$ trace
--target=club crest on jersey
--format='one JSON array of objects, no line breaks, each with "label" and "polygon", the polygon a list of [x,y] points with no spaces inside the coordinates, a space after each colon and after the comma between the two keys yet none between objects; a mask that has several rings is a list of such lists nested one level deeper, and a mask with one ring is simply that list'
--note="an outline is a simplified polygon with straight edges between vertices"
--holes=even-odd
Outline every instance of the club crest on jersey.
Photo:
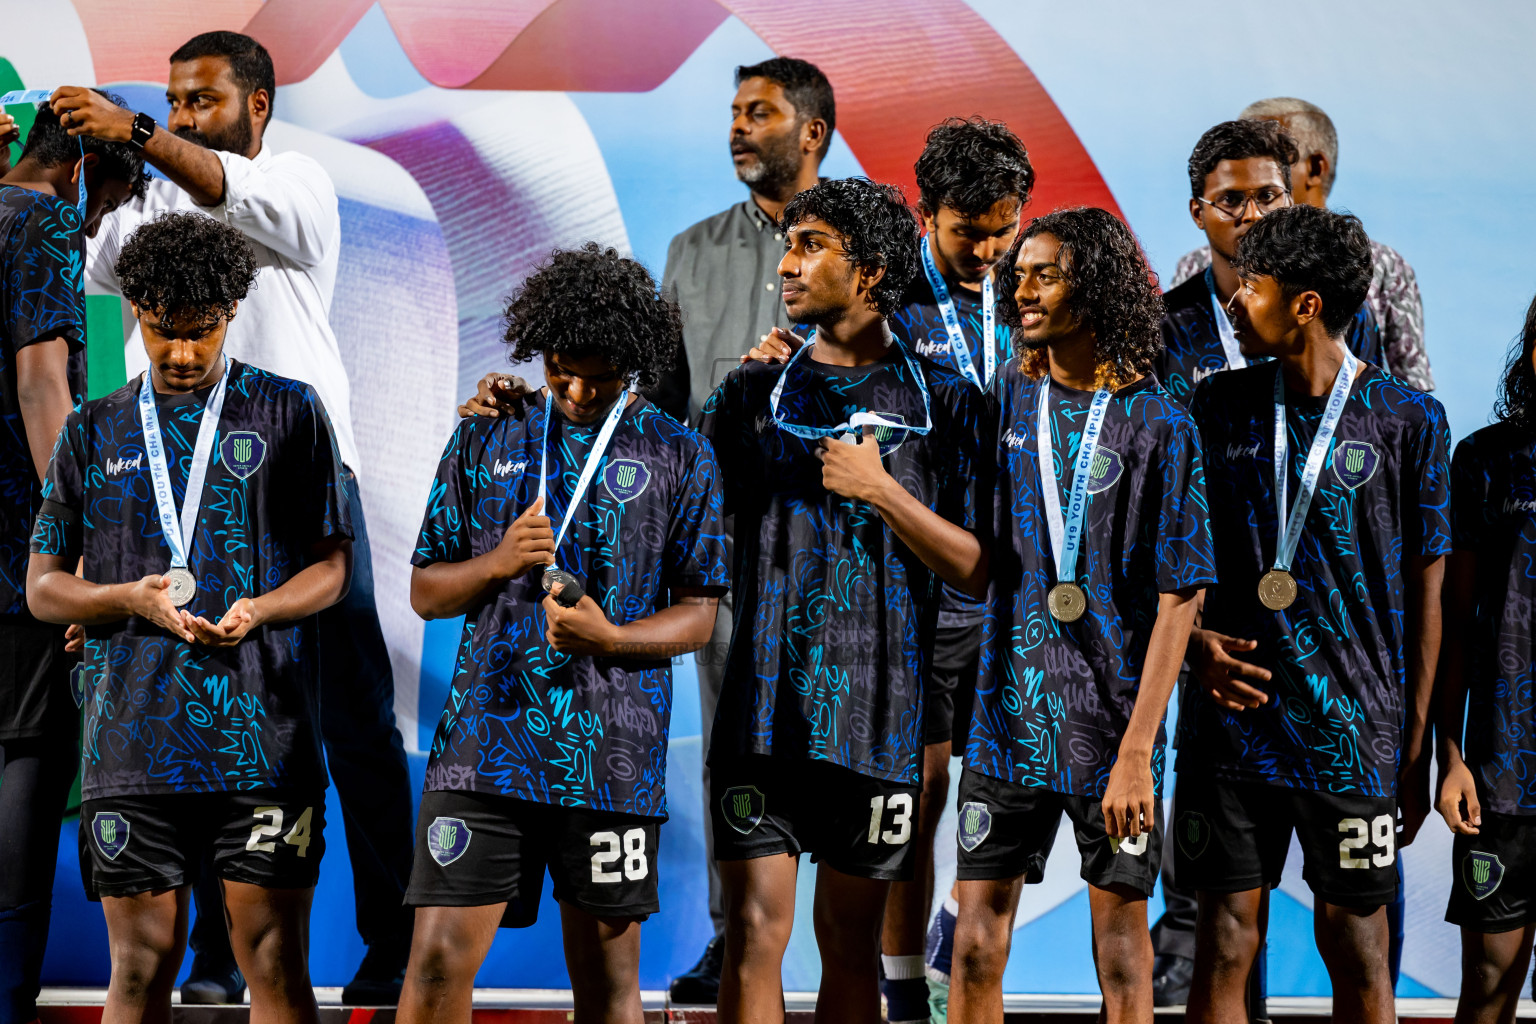
[{"label": "club crest on jersey", "polygon": [[1123,467],[1120,456],[1110,448],[1099,446],[1095,453],[1090,469],[1087,490],[1089,494],[1101,493],[1114,485],[1122,475]]},{"label": "club crest on jersey", "polygon": [[992,823],[990,809],[986,803],[973,801],[964,803],[960,808],[958,827],[958,843],[968,853],[975,850],[989,835]]},{"label": "club crest on jersey", "polygon": [[118,812],[97,812],[94,817],[91,826],[92,837],[101,853],[109,860],[115,860],[126,846],[129,839],[130,822]]},{"label": "club crest on jersey", "polygon": [[1504,876],[1505,868],[1500,858],[1494,854],[1475,850],[1469,852],[1463,861],[1463,880],[1470,894],[1477,900],[1481,901],[1497,890]]},{"label": "club crest on jersey", "polygon": [[466,852],[472,837],[472,831],[462,819],[447,817],[437,817],[428,828],[427,841],[429,851],[433,859],[441,866],[445,867],[457,860]]},{"label": "club crest on jersey", "polygon": [[625,503],[641,495],[649,484],[650,474],[644,463],[630,459],[618,459],[608,461],[603,476],[604,485],[611,495],[621,503]]},{"label": "club crest on jersey", "polygon": [[765,812],[765,797],[755,786],[739,786],[727,789],[721,800],[722,811],[728,824],[742,834],[750,834],[760,824]]},{"label": "club crest on jersey", "polygon": [[1370,443],[1357,441],[1342,441],[1336,446],[1333,456],[1333,465],[1336,477],[1346,487],[1352,490],[1357,488],[1369,480],[1375,473],[1379,463],[1379,458],[1375,448]]},{"label": "club crest on jersey", "polygon": [[260,435],[253,431],[234,431],[225,435],[220,446],[220,454],[225,466],[236,477],[243,480],[255,473],[264,460],[267,447]]},{"label": "club crest on jersey", "polygon": [[1176,837],[1179,845],[1186,855],[1193,859],[1197,858],[1205,851],[1210,839],[1210,827],[1204,816],[1198,812],[1187,812],[1181,816],[1176,832]]}]

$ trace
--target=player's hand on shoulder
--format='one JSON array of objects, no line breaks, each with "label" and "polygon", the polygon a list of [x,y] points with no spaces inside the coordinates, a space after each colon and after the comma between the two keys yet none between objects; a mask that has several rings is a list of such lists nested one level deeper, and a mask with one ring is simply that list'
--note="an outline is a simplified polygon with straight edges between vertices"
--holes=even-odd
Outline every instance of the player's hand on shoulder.
[{"label": "player's hand on shoulder", "polygon": [[258,607],[251,598],[243,598],[236,601],[216,624],[200,616],[195,617],[185,612],[181,613],[186,624],[196,638],[196,642],[213,647],[235,647],[261,622]]},{"label": "player's hand on shoulder", "polygon": [[1203,692],[1221,706],[1234,711],[1256,708],[1268,702],[1268,693],[1260,687],[1272,678],[1268,670],[1240,659],[1233,655],[1256,650],[1257,641],[1232,637],[1206,629],[1197,629],[1192,632],[1188,649],[1191,671]]},{"label": "player's hand on shoulder", "polygon": [[196,642],[196,638],[186,624],[181,610],[173,604],[167,591],[170,582],[158,574],[151,574],[129,586],[129,604],[133,614],[167,630],[186,642]]},{"label": "player's hand on shoulder", "polygon": [[753,361],[767,364],[786,363],[803,344],[806,340],[791,332],[775,326],[757,346],[753,347],[740,361],[744,364]]},{"label": "player's hand on shoulder", "polygon": [[1457,756],[1450,766],[1442,769],[1438,790],[1437,809],[1453,833],[1467,835],[1479,834],[1481,822],[1481,808],[1474,777],[1466,763]]},{"label": "player's hand on shoulder", "polygon": [[503,410],[520,398],[535,393],[538,389],[519,376],[505,373],[490,373],[481,378],[477,385],[477,392],[457,408],[461,419],[476,416],[499,417]]},{"label": "player's hand on shoulder", "polygon": [[863,434],[857,441],[825,438],[821,439],[817,453],[823,464],[823,485],[826,490],[851,499],[875,502],[890,478],[881,461],[879,442],[873,437],[874,427],[865,426]]},{"label": "player's hand on shoulder", "polygon": [[543,605],[546,616],[546,642],[558,652],[571,656],[587,656],[600,657],[614,655],[617,641],[618,627],[611,622],[590,595],[584,595],[574,607],[567,608],[559,604],[553,594],[544,598]]},{"label": "player's hand on shoulder", "polygon": [[554,533],[550,519],[543,514],[544,499],[541,495],[511,524],[494,551],[498,560],[495,574],[502,579],[514,579],[522,576],[535,566],[553,564],[555,557]]},{"label": "player's hand on shoulder", "polygon": [[1129,756],[1121,755],[1111,769],[1102,804],[1107,835],[1118,838],[1134,838],[1151,831],[1155,820],[1155,789],[1149,757]]}]

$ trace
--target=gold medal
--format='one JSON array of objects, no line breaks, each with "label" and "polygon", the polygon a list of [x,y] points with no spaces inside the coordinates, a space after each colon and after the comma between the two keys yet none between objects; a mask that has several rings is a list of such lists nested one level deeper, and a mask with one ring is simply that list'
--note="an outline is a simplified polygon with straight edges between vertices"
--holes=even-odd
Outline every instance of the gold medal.
[{"label": "gold medal", "polygon": [[1048,608],[1053,617],[1061,622],[1074,622],[1082,618],[1086,611],[1087,601],[1085,592],[1079,585],[1069,582],[1062,582],[1052,587],[1048,594]]},{"label": "gold medal", "polygon": [[1272,569],[1261,578],[1257,588],[1260,602],[1268,609],[1274,611],[1281,611],[1289,607],[1295,602],[1298,592],[1297,584],[1293,576],[1285,570]]}]

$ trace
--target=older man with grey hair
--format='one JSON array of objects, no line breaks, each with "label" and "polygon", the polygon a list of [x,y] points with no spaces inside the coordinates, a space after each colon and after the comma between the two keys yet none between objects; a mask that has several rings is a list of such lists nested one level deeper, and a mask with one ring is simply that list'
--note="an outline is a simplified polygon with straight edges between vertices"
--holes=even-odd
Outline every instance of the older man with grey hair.
[{"label": "older man with grey hair", "polygon": [[[1422,301],[1413,269],[1397,251],[1372,239],[1373,273],[1367,301],[1379,324],[1386,369],[1420,390],[1431,391],[1434,385],[1424,341]],[[1295,202],[1325,208],[1337,173],[1338,141],[1334,123],[1322,109],[1307,101],[1290,97],[1261,99],[1247,106],[1239,116],[1244,119],[1279,121],[1296,143],[1299,155],[1291,170],[1292,193]],[[1203,271],[1211,263],[1210,247],[1202,247],[1181,257],[1172,276],[1170,288]]]}]

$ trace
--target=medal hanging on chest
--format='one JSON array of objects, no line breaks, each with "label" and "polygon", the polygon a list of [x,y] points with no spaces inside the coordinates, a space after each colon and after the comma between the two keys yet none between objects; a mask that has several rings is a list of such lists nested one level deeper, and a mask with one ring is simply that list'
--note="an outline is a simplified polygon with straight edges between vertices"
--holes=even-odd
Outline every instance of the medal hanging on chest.
[{"label": "medal hanging on chest", "polygon": [[1303,468],[1295,504],[1288,509],[1288,441],[1283,376],[1277,363],[1274,385],[1274,463],[1277,528],[1275,557],[1270,570],[1261,577],[1257,588],[1260,604],[1272,611],[1283,611],[1294,603],[1298,595],[1297,581],[1290,571],[1311,502],[1316,491],[1325,461],[1359,367],[1358,360],[1346,350]]},{"label": "medal hanging on chest", "polygon": [[1111,396],[1109,390],[1101,389],[1095,393],[1083,426],[1079,450],[1075,459],[1067,509],[1063,512],[1055,473],[1049,408],[1050,379],[1047,375],[1042,381],[1038,401],[1037,434],[1037,456],[1042,492],[1042,500],[1055,561],[1057,581],[1048,592],[1047,605],[1052,617],[1063,623],[1076,622],[1085,615],[1088,605],[1087,592],[1075,580],[1080,545],[1088,498],[1088,484],[1101,430]]},{"label": "medal hanging on chest", "polygon": [[160,574],[166,582],[165,592],[174,606],[181,607],[190,602],[197,592],[196,578],[188,567],[188,558],[195,531],[208,468],[226,394],[228,378],[234,369],[234,363],[226,357],[224,371],[210,394],[200,420],[189,469],[185,495],[179,517],[176,508],[150,373],[145,371],[138,398],[139,412],[160,527],[170,553],[170,566]]},{"label": "medal hanging on chest", "polygon": [[[628,404],[629,393],[627,387],[617,398],[593,443],[569,500],[554,543],[557,560],[561,543],[574,517],[575,511],[583,499]],[[561,591],[554,599],[564,607],[574,607],[584,595],[584,589],[574,575],[554,564],[545,567],[540,583],[546,592],[552,592],[556,583],[561,584]],[[538,498],[546,498],[547,486],[548,444],[553,424],[553,393],[546,397],[544,435],[541,445],[541,455]]]}]

